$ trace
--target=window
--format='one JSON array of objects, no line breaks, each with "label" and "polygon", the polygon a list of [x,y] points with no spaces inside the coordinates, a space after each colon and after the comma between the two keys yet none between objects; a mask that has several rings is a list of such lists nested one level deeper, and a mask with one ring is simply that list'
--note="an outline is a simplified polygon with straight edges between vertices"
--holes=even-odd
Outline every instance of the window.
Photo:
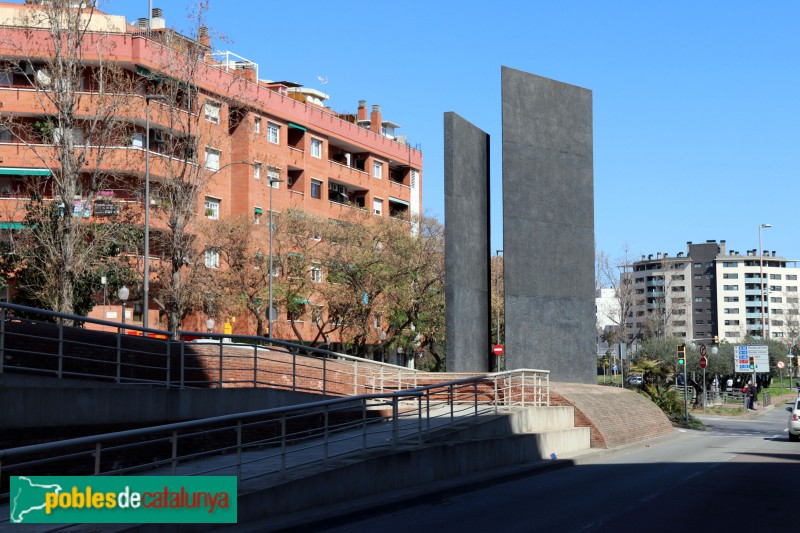
[{"label": "window", "polygon": [[254,133],[259,134],[261,133],[261,117],[255,117],[254,120]]},{"label": "window", "polygon": [[739,309],[737,308],[725,308],[724,310],[724,314],[739,314]]},{"label": "window", "polygon": [[786,288],[787,292],[797,292],[797,286],[787,286]]},{"label": "window", "polygon": [[205,153],[205,169],[216,171],[220,169],[220,159],[221,151],[211,148],[206,148]]},{"label": "window", "polygon": [[375,161],[373,164],[373,175],[375,178],[382,179],[382,172],[383,164],[380,162]]},{"label": "window", "polygon": [[738,326],[739,324],[739,320],[725,320],[724,324],[727,326]]},{"label": "window", "polygon": [[672,322],[673,326],[679,327],[683,327],[686,325],[686,321],[684,320],[677,320]]},{"label": "window", "polygon": [[686,289],[684,286],[675,286],[670,290],[673,292],[685,292],[685,288]]},{"label": "window", "polygon": [[777,303],[782,303],[782,297],[770,297],[770,302]]},{"label": "window", "polygon": [[310,273],[312,282],[317,283],[322,282],[322,266],[316,263],[312,263]]},{"label": "window", "polygon": [[770,273],[769,278],[775,280],[779,280],[782,278],[781,274],[771,274]]},{"label": "window", "polygon": [[254,210],[254,224],[259,225],[260,225],[261,219],[263,215],[263,210],[259,207],[255,207]]},{"label": "window", "polygon": [[783,310],[781,309],[771,309],[771,314],[778,315],[783,314]]},{"label": "window", "polygon": [[321,323],[322,321],[322,307],[317,305],[315,305],[311,307],[311,319],[313,323]]},{"label": "window", "polygon": [[733,261],[735,262],[726,261],[728,262],[723,262],[722,266],[725,267],[734,267],[734,269],[737,265],[737,262]]},{"label": "window", "polygon": [[220,118],[221,104],[216,102],[206,101],[204,106],[205,114],[205,119],[210,122],[217,124],[220,122]]},{"label": "window", "polygon": [[706,267],[714,267],[714,262],[712,261],[706,263]]},{"label": "window", "polygon": [[13,140],[13,136],[11,130],[6,126],[0,126],[0,142],[9,142]]},{"label": "window", "polygon": [[733,296],[735,297],[724,297],[724,302],[739,302],[739,297],[737,296]]},{"label": "window", "polygon": [[13,74],[10,72],[0,72],[0,85],[3,86],[9,86],[13,85]]},{"label": "window", "polygon": [[738,279],[738,273],[724,273],[723,275],[723,279]]},{"label": "window", "polygon": [[210,197],[206,197],[205,202],[205,216],[210,219],[215,220],[219,219],[220,204],[220,200]]},{"label": "window", "polygon": [[317,180],[311,179],[311,198],[321,199],[322,182]]},{"label": "window", "polygon": [[253,166],[254,172],[254,178],[260,181],[262,164],[259,162],[255,162]]},{"label": "window", "polygon": [[313,138],[311,140],[311,156],[317,158],[322,158],[322,140]]},{"label": "window", "polygon": [[702,279],[702,274],[695,274],[693,278],[696,280]]},{"label": "window", "polygon": [[676,280],[676,281],[680,280],[684,280],[685,278],[685,276],[683,275],[672,275],[672,280]]},{"label": "window", "polygon": [[279,188],[280,178],[280,169],[273,167],[268,167],[268,178],[270,186],[274,188]]},{"label": "window", "polygon": [[738,337],[738,333],[736,332],[727,331],[725,334],[725,336],[730,338],[734,337]]},{"label": "window", "polygon": [[769,286],[769,290],[775,292],[779,292],[782,290],[780,286],[776,286],[772,285],[774,286]]},{"label": "window", "polygon": [[695,297],[694,300],[694,302],[702,302],[704,301],[703,297]]},{"label": "window", "polygon": [[279,135],[280,131],[280,127],[276,124],[270,122],[268,124],[267,135],[268,141],[275,144],[279,144],[280,140]]},{"label": "window", "polygon": [[795,275],[787,274],[786,279],[789,281],[797,280],[797,275]]},{"label": "window", "polygon": [[724,285],[723,288],[725,290],[738,290],[738,285]]},{"label": "window", "polygon": [[773,332],[773,337],[775,337],[779,338],[784,336],[783,333],[784,332]]},{"label": "window", "polygon": [[379,313],[377,313],[373,315],[373,327],[379,330],[382,326],[382,315]]},{"label": "window", "polygon": [[695,268],[702,268],[702,263],[697,262],[699,263],[694,263],[693,266]]},{"label": "window", "polygon": [[382,215],[382,211],[383,201],[381,198],[373,198],[373,210],[374,214],[378,215]]},{"label": "window", "polygon": [[208,268],[219,269],[219,251],[212,249],[207,249],[205,252],[205,266]]},{"label": "window", "polygon": [[703,286],[697,285],[699,286],[694,286],[694,290],[697,291],[701,291],[703,290]]},{"label": "window", "polygon": [[704,321],[702,320],[695,320],[695,325],[703,325],[704,323]]},{"label": "window", "polygon": [[410,175],[410,188],[414,190],[417,186],[417,182],[418,172],[416,169],[412,169]]}]

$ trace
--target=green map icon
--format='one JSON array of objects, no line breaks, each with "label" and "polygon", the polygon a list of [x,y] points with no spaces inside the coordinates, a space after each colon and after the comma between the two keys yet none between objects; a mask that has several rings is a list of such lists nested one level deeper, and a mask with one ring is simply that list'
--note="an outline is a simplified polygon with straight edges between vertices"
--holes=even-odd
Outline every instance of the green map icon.
[{"label": "green map icon", "polygon": [[[52,492],[59,493],[63,490],[61,486],[56,484],[45,485],[35,483],[28,478],[23,476],[17,476],[16,479],[12,479],[12,485],[10,495],[10,521],[13,523],[24,523],[30,513],[37,515],[45,512],[45,495]],[[32,515],[30,519],[34,519]]]}]

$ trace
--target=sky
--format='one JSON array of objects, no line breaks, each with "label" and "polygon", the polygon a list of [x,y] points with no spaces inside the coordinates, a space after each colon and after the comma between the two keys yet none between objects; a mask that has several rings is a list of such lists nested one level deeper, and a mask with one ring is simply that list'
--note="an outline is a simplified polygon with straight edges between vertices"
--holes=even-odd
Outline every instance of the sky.
[{"label": "sky", "polygon": [[[595,249],[612,257],[686,251],[686,241],[726,240],[728,251],[759,248],[759,224],[773,225],[763,231],[763,248],[786,258],[800,260],[798,226],[800,185],[800,3],[795,0],[755,1],[534,0],[485,2],[439,0],[267,2],[263,0],[210,0],[207,21],[214,49],[231,51],[259,64],[259,78],[293,81],[331,95],[327,103],[334,111],[355,113],[359,99],[381,106],[383,118],[402,125],[398,132],[423,151],[423,207],[426,213],[444,220],[443,113],[453,111],[491,135],[492,250],[502,249],[502,196],[501,65],[587,88],[593,92],[595,219]],[[193,27],[186,15],[197,7],[197,0],[153,0],[153,6],[162,8],[168,26],[187,31]],[[147,0],[100,0],[101,9],[132,21],[147,15]]]}]

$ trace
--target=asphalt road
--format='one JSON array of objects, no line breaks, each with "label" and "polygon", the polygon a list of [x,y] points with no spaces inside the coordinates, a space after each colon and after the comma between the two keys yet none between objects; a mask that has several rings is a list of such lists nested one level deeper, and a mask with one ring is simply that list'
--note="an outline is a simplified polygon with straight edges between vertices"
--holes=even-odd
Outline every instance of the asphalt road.
[{"label": "asphalt road", "polygon": [[356,532],[460,531],[545,532],[592,531],[744,531],[795,531],[798,525],[796,486],[800,477],[800,444],[788,442],[786,430],[787,413],[782,404],[745,418],[705,417],[706,431],[685,431],[674,437],[575,458],[576,466],[488,486],[481,490],[433,498],[427,503],[327,528],[316,526],[315,531]]}]

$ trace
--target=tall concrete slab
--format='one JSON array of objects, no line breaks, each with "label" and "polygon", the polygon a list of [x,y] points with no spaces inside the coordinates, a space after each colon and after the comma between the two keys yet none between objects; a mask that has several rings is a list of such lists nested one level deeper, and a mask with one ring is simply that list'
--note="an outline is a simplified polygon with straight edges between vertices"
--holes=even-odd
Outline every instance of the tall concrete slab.
[{"label": "tall concrete slab", "polygon": [[506,364],[509,369],[530,368],[551,370],[551,380],[584,383],[595,383],[594,221],[593,198],[593,128],[591,91],[509,68],[502,67],[503,195]]},{"label": "tall concrete slab", "polygon": [[490,309],[490,298],[489,153],[489,135],[453,112],[444,114],[445,150],[445,202],[446,236],[445,243],[447,372],[484,372],[489,369]]}]

